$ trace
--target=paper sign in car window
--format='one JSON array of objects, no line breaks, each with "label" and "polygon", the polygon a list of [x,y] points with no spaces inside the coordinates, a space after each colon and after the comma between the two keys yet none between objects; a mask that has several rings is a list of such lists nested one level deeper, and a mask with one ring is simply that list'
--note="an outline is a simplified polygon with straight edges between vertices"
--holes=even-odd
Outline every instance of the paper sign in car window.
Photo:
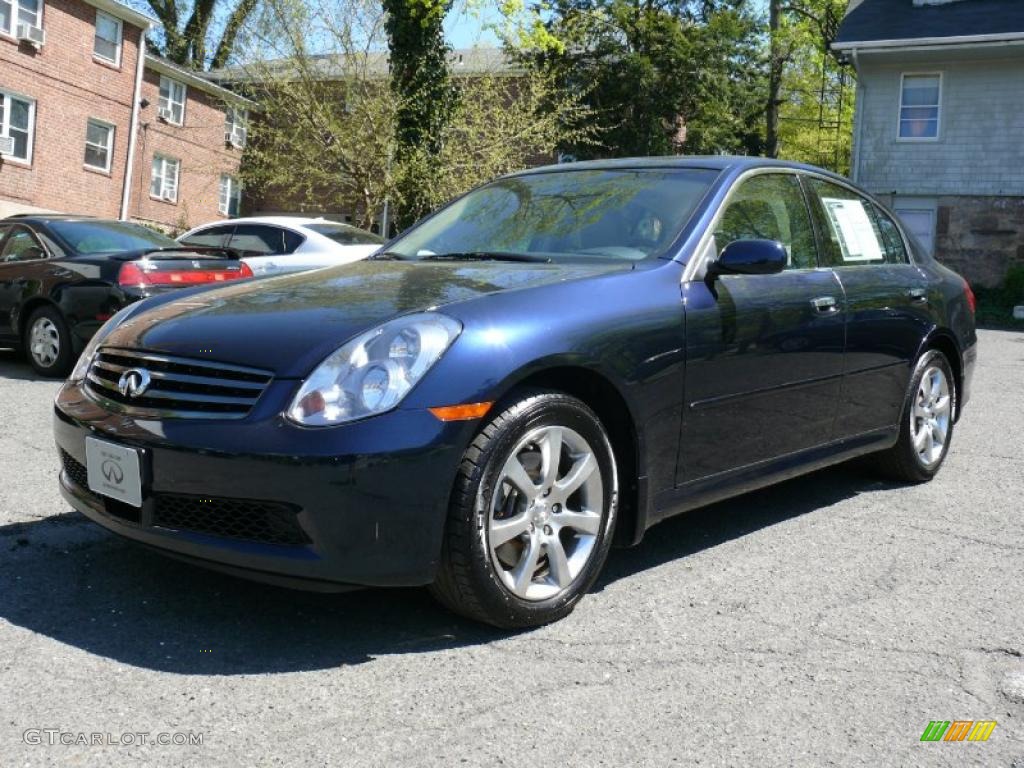
[{"label": "paper sign in car window", "polygon": [[860,200],[823,198],[822,201],[830,218],[834,230],[837,234],[842,251],[843,260],[848,262],[861,261],[877,261],[885,259],[868,213]]}]

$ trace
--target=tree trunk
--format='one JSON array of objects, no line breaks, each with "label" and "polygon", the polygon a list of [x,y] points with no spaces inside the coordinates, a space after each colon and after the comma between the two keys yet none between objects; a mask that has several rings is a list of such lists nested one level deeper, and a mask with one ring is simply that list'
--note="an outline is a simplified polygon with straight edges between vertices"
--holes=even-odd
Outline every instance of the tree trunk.
[{"label": "tree trunk", "polygon": [[779,154],[779,118],[780,96],[784,64],[784,58],[779,37],[782,0],[770,0],[769,9],[769,22],[770,48],[768,82],[768,97],[766,107],[766,142],[765,153],[768,157],[777,158]]}]

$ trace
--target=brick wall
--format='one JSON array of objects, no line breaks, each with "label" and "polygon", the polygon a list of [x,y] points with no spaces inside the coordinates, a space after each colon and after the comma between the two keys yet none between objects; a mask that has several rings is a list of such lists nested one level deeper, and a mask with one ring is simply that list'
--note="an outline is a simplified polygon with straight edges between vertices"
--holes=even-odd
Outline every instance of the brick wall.
[{"label": "brick wall", "polygon": [[[140,112],[140,125],[136,151],[136,163],[129,211],[132,218],[157,225],[177,232],[226,217],[218,211],[220,177],[222,173],[237,175],[241,150],[224,147],[225,109],[220,98],[187,84],[186,101],[183,126],[174,125],[157,119],[160,73],[147,67],[144,74],[142,96],[150,104]],[[149,193],[154,153],[181,160],[177,201],[173,203],[153,198]]]},{"label": "brick wall", "polygon": [[[0,88],[36,101],[36,115],[32,157],[29,166],[5,157],[0,164],[0,217],[22,210],[45,209],[114,217],[118,216],[127,155],[129,127],[140,30],[124,22],[121,61],[119,68],[93,59],[93,46],[96,8],[76,0],[47,0],[42,14],[47,43],[39,50],[0,35]],[[106,174],[84,168],[86,124],[90,116],[116,126],[111,171]]]}]

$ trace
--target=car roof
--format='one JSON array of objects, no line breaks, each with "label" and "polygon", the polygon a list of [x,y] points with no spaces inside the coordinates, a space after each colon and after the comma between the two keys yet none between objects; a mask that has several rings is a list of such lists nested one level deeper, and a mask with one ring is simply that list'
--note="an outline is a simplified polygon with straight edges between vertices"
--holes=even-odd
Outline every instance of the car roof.
[{"label": "car roof", "polygon": [[797,169],[835,176],[835,174],[824,169],[801,163],[760,157],[721,155],[709,155],[705,156],[692,155],[688,156],[663,156],[620,158],[582,161],[549,165],[524,170],[508,175],[512,177],[540,173],[560,172],[578,170],[617,170],[655,168],[699,169],[718,171],[742,171],[760,167]]},{"label": "car roof", "polygon": [[264,224],[288,227],[303,227],[310,224],[332,224],[357,229],[353,225],[320,217],[286,216],[258,216],[254,217],[244,217],[205,224],[195,229],[206,228],[210,226],[244,224]]},{"label": "car roof", "polygon": [[22,214],[16,214],[0,219],[0,223],[14,223],[18,222],[43,223],[51,221],[87,221],[103,223],[128,223],[126,222],[116,222],[113,220],[102,220],[88,215],[53,213],[24,213]]}]

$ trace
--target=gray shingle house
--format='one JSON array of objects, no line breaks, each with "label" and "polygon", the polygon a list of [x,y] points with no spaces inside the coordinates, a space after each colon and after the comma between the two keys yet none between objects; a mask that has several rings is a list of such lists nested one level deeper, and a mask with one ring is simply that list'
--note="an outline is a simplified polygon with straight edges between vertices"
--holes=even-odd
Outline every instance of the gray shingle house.
[{"label": "gray shingle house", "polygon": [[907,225],[936,256],[982,286],[998,285],[1011,263],[1024,263],[1024,0],[852,0],[833,46],[858,72],[857,108],[854,124],[852,178],[891,204]]}]

